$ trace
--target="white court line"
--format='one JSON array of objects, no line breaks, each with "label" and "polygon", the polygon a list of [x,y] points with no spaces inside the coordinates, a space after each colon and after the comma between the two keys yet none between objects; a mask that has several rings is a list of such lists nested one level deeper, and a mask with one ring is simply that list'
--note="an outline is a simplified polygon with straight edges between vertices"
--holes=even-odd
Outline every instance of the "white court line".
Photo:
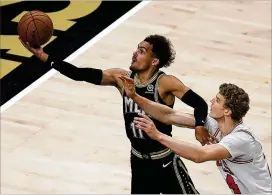
[{"label": "white court line", "polygon": [[[84,52],[93,45],[106,35],[109,33],[137,12],[146,5],[152,1],[150,0],[148,1],[143,1],[137,5],[109,26],[81,47],[65,59],[64,61],[69,62],[73,60],[78,56]],[[33,83],[26,88],[11,99],[1,106],[1,113],[2,113],[7,109],[14,104],[31,91],[37,87],[42,83],[51,77],[57,72],[55,69],[52,69],[49,71]]]}]

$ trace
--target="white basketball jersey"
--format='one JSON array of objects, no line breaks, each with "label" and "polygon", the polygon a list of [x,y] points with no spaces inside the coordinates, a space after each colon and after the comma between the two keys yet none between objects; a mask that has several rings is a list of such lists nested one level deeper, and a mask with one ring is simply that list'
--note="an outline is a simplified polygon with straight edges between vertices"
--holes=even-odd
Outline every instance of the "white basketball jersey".
[{"label": "white basketball jersey", "polygon": [[218,143],[225,147],[228,150],[232,157],[230,158],[218,161],[216,163],[223,177],[227,184],[234,194],[266,193],[271,194],[272,190],[272,185],[271,187],[272,180],[271,175],[267,161],[263,152],[261,144],[249,130],[242,122],[237,125],[230,134],[222,138],[221,132],[219,131],[217,122],[212,118],[208,115],[205,126],[209,129],[210,134],[216,137]]}]

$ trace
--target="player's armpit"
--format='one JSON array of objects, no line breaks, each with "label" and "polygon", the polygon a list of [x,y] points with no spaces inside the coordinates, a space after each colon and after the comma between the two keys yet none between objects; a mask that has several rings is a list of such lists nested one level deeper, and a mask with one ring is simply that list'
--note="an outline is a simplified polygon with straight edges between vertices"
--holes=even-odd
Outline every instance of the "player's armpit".
[{"label": "player's armpit", "polygon": [[208,161],[213,161],[226,159],[231,157],[231,155],[227,149],[223,146],[219,144],[214,144],[210,145],[206,145],[202,147],[201,153],[197,159],[196,160],[197,163],[200,163]]}]

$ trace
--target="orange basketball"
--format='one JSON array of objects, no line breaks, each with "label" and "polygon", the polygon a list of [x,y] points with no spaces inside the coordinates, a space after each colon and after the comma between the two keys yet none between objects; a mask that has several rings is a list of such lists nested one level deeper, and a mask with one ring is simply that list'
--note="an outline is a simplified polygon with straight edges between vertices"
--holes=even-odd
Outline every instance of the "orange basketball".
[{"label": "orange basketball", "polygon": [[18,24],[18,34],[22,41],[27,42],[33,47],[39,47],[49,41],[53,33],[53,23],[49,16],[43,12],[36,10],[34,11],[30,11],[23,16],[20,20]]}]

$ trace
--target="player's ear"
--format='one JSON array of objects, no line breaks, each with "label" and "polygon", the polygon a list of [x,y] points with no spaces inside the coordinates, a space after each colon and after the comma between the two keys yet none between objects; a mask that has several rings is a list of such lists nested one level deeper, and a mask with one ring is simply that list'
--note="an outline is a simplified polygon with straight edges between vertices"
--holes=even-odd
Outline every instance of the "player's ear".
[{"label": "player's ear", "polygon": [[159,59],[158,58],[154,58],[152,62],[153,67],[154,66],[158,66],[159,64]]},{"label": "player's ear", "polygon": [[227,108],[225,108],[224,111],[224,115],[230,117],[232,113],[231,109]]}]

